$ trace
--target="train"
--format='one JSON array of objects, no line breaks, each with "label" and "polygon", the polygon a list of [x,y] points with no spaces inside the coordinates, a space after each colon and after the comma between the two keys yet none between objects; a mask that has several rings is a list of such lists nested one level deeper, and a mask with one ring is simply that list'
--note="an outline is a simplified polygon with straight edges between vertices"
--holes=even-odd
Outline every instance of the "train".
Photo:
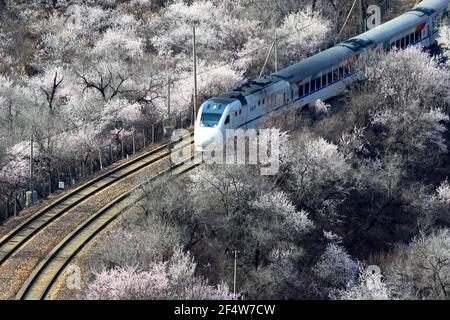
[{"label": "train", "polygon": [[275,117],[289,110],[295,110],[307,107],[319,99],[323,101],[344,93],[347,86],[358,79],[351,68],[351,63],[367,50],[391,50],[395,48],[401,50],[411,46],[429,47],[434,44],[438,35],[439,25],[448,18],[449,6],[449,0],[424,0],[405,13],[368,31],[269,75],[248,81],[234,89],[204,102],[198,110],[194,129],[195,135],[194,140],[196,151],[204,151],[208,145],[216,143],[225,137],[227,129],[247,129],[261,127],[269,117]]}]

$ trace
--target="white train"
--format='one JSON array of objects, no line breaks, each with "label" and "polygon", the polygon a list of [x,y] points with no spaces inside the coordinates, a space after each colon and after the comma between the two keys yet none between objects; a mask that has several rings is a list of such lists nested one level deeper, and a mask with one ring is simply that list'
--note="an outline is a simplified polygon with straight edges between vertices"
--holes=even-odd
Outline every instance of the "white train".
[{"label": "white train", "polygon": [[217,141],[218,137],[224,137],[226,129],[253,128],[261,126],[268,117],[273,117],[290,109],[294,110],[309,105],[318,99],[325,100],[343,93],[347,85],[356,80],[351,71],[350,63],[362,53],[368,50],[389,50],[394,47],[402,49],[412,45],[417,46],[429,47],[434,43],[438,34],[438,24],[448,16],[449,0],[424,0],[409,11],[394,19],[356,37],[352,38],[333,47],[270,75],[252,80],[229,92],[208,100],[201,105],[195,125],[195,144],[197,150],[202,151],[209,144]]}]

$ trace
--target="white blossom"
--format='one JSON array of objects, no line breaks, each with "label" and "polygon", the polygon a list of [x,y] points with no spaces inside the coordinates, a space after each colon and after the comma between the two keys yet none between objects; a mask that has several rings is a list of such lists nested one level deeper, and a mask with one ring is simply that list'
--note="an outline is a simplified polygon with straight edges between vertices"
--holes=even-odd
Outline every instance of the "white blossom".
[{"label": "white blossom", "polygon": [[255,208],[272,212],[277,215],[284,219],[283,223],[286,229],[291,229],[293,232],[301,234],[305,233],[310,230],[313,226],[313,222],[308,218],[308,213],[303,210],[297,211],[294,205],[289,198],[284,192],[275,192],[263,195],[258,198],[253,204]]},{"label": "white blossom", "polygon": [[437,40],[438,44],[440,45],[443,50],[444,54],[450,59],[450,55],[449,57],[450,51],[450,26],[446,25],[442,25],[439,30],[439,36]]},{"label": "white blossom", "polygon": [[391,300],[391,291],[388,285],[383,281],[383,277],[381,273],[375,272],[369,268],[361,270],[358,281],[356,284],[350,286],[346,289],[340,291],[332,297],[336,299],[345,300]]},{"label": "white blossom", "polygon": [[341,288],[353,284],[357,277],[360,267],[360,263],[352,258],[347,252],[345,248],[338,244],[333,243],[329,243],[318,261],[313,268],[313,271],[318,278],[325,283],[323,284],[332,288]]},{"label": "white blossom", "polygon": [[448,181],[443,181],[439,186],[436,191],[437,191],[437,196],[440,202],[447,204],[450,204],[450,185]]}]

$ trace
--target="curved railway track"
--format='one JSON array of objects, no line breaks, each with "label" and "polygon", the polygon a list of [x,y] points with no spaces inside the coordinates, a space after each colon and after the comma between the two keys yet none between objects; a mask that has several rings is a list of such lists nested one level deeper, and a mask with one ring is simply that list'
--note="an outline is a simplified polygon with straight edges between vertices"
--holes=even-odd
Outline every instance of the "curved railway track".
[{"label": "curved railway track", "polygon": [[[149,166],[169,156],[173,150],[172,149],[177,142],[170,142],[155,149],[147,152],[90,181],[72,191],[30,217],[19,225],[0,240],[0,265],[6,262],[8,258],[12,255],[35,236],[40,231],[62,216],[70,210],[78,206],[86,200],[104,190],[112,185]],[[193,133],[182,138],[193,136]],[[182,149],[188,145],[179,148]]]},{"label": "curved railway track", "polygon": [[[184,162],[173,165],[169,168],[153,176],[146,182],[134,188],[128,192],[118,197],[79,226],[52,250],[33,272],[22,287],[15,299],[26,300],[37,300],[46,299],[57,280],[64,270],[78,253],[105,228],[142,197],[142,193],[135,192],[149,182],[154,181],[163,175],[170,174],[175,176],[183,174],[198,166],[200,163],[182,161]],[[193,156],[186,160],[192,160],[196,157]]]}]

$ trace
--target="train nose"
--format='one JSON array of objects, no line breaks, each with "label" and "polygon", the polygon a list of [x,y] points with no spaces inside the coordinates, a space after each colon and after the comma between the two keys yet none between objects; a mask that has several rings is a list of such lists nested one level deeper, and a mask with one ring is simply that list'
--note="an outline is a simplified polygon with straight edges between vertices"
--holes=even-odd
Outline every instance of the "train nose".
[{"label": "train nose", "polygon": [[216,136],[217,130],[213,128],[197,128],[195,132],[194,141],[196,150],[199,151],[205,151],[206,147],[212,143],[214,143],[216,139]]}]

